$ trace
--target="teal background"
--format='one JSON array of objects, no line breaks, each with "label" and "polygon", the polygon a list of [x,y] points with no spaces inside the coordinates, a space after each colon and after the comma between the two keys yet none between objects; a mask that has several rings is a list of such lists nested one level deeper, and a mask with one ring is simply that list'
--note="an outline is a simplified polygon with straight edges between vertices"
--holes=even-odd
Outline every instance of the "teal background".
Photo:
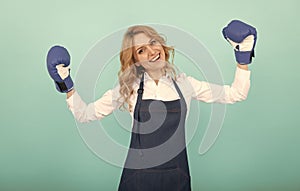
[{"label": "teal background", "polygon": [[[98,40],[115,31],[133,24],[155,23],[173,25],[190,33],[203,42],[212,54],[221,69],[226,84],[231,84],[235,68],[233,51],[223,38],[220,31],[230,20],[237,18],[254,25],[259,33],[256,51],[256,57],[250,68],[252,72],[251,80],[252,86],[247,100],[233,105],[228,105],[224,125],[215,145],[204,155],[198,155],[198,148],[210,114],[210,104],[199,103],[202,109],[197,133],[188,147],[193,190],[215,191],[280,190],[300,190],[300,158],[299,147],[300,143],[299,116],[299,65],[298,61],[300,34],[299,17],[299,0],[275,1],[261,1],[257,0],[247,1],[236,0],[218,1],[173,1],[169,0],[135,1],[61,1],[55,0],[49,1],[27,0],[29,1],[1,0],[0,13],[1,28],[0,43],[1,112],[0,129],[0,191],[24,190],[116,190],[122,169],[111,165],[100,159],[90,151],[80,137],[73,117],[66,107],[65,96],[56,92],[45,67],[45,57],[48,50],[53,44],[62,44],[70,50],[72,57],[72,70],[74,75],[86,53]],[[193,72],[189,65],[183,68],[179,59],[176,63],[188,74]],[[104,119],[103,123],[112,126],[114,122],[111,117]],[[108,75],[107,80],[115,81],[117,75]],[[107,89],[99,86],[99,95]]]}]

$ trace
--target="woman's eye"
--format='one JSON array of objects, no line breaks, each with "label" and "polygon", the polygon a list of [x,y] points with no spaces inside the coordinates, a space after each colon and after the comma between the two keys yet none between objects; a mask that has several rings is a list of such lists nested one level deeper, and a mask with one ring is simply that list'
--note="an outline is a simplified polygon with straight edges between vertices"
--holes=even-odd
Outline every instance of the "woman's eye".
[{"label": "woman's eye", "polygon": [[143,49],[139,49],[138,52],[138,54],[142,54],[143,53]]},{"label": "woman's eye", "polygon": [[157,43],[157,41],[155,40],[153,40],[149,43],[152,45],[158,44]]}]

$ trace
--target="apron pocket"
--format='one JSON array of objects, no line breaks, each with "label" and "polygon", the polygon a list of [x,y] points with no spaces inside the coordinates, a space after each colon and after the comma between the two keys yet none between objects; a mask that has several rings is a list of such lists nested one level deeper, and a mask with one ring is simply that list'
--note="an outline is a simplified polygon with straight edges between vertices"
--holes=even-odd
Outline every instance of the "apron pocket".
[{"label": "apron pocket", "polygon": [[121,186],[123,189],[121,190],[128,191],[171,191],[169,190],[176,191],[189,191],[190,189],[190,181],[189,177],[184,174],[181,170],[177,168],[172,168],[174,169],[150,169],[138,170],[130,177],[123,182]]}]

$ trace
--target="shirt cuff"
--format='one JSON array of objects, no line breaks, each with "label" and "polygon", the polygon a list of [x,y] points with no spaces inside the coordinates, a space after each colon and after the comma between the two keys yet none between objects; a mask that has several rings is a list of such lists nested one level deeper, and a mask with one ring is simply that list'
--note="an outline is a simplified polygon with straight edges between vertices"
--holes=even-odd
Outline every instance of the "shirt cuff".
[{"label": "shirt cuff", "polygon": [[250,78],[251,72],[248,70],[241,69],[237,67],[235,75],[234,83],[233,81],[232,87],[239,91],[240,93],[241,94],[246,97],[248,93],[250,86]]},{"label": "shirt cuff", "polygon": [[246,80],[250,80],[251,71],[242,69],[238,67],[236,68],[235,79],[238,80],[242,80],[242,81]]},{"label": "shirt cuff", "polygon": [[81,105],[82,103],[82,102],[81,98],[77,92],[78,91],[74,91],[74,93],[68,98],[66,100],[68,108],[72,111],[74,110],[74,101],[75,101],[80,104],[77,105]]},{"label": "shirt cuff", "polygon": [[77,93],[75,90],[74,92],[71,96],[66,99],[67,104],[70,105],[72,102],[73,104],[74,94],[78,94]]}]

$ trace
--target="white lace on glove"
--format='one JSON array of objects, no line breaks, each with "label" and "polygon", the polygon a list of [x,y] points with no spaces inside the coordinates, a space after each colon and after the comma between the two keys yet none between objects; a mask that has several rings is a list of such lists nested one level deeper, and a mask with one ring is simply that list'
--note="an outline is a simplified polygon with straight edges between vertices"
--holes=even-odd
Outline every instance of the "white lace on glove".
[{"label": "white lace on glove", "polygon": [[69,70],[70,70],[70,66],[64,67],[64,64],[60,64],[56,66],[57,72],[63,81],[65,79],[69,76],[70,73]]},{"label": "white lace on glove", "polygon": [[250,35],[246,37],[242,42],[238,43],[237,43],[233,41],[228,38],[227,39],[232,46],[233,46],[236,51],[240,51],[242,52],[247,51],[251,51],[253,49],[254,41],[254,35]]}]

